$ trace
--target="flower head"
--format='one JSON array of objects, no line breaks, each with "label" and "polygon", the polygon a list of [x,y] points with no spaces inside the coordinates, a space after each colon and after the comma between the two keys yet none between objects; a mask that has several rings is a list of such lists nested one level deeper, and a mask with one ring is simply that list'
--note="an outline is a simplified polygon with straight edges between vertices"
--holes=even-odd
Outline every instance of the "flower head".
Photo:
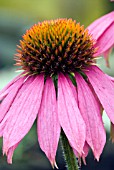
[{"label": "flower head", "polygon": [[114,109],[113,101],[114,95],[114,85],[111,79],[98,68],[95,64],[95,57],[93,57],[96,51],[94,47],[94,41],[88,31],[74,21],[65,19],[57,19],[59,20],[46,21],[33,26],[30,30],[28,30],[20,42],[20,46],[18,46],[18,53],[15,58],[17,63],[24,71],[17,77],[8,84],[5,88],[0,91],[0,98],[1,102],[0,109],[0,136],[3,136],[3,151],[7,156],[9,164],[12,162],[12,156],[14,151],[23,138],[28,132],[32,126],[37,117],[37,127],[38,139],[41,149],[43,150],[53,166],[55,165],[55,159],[61,128],[62,128],[71,146],[76,154],[84,159],[87,156],[89,148],[91,148],[96,159],[98,160],[102,152],[106,140],[106,136],[102,119],[101,108],[104,108],[112,123],[114,124],[114,115],[113,117]]},{"label": "flower head", "polygon": [[101,55],[103,54],[105,58],[107,66],[109,67],[109,63],[108,60],[109,54],[111,50],[114,46],[114,36],[113,32],[114,28],[114,11],[112,12],[111,12],[107,14],[96,20],[89,26],[88,27],[89,32],[91,33],[93,37],[96,41],[96,45],[94,46],[98,47],[98,50],[96,54],[95,54],[96,56]]},{"label": "flower head", "polygon": [[37,23],[39,24],[35,25],[29,30],[26,33],[23,37],[23,40],[20,41],[20,44],[16,60],[17,61],[17,65],[22,67],[22,69],[27,71],[29,75],[30,74],[39,74],[43,73],[46,75],[51,75],[56,74],[59,72],[66,73],[75,71],[78,69],[83,69],[84,67],[92,64],[94,59],[93,54],[95,53],[95,49],[93,47],[93,41],[87,30],[84,30],[84,27],[79,24],[80,23],[76,24],[76,22],[71,20],[72,19],[66,20],[68,19],[57,19],[59,20],[51,21],[46,21],[42,23]]}]

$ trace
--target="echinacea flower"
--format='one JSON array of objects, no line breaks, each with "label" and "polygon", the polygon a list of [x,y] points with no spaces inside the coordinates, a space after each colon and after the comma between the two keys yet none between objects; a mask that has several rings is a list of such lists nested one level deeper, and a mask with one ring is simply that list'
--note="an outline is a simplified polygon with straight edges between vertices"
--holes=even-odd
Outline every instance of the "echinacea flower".
[{"label": "echinacea flower", "polygon": [[114,30],[114,11],[112,12],[111,12],[103,16],[96,20],[91,24],[88,27],[89,32],[91,33],[93,37],[96,41],[96,43],[95,47],[98,47],[98,50],[96,54],[95,54],[96,56],[100,55],[104,55],[104,57],[106,61],[107,66],[109,67],[109,63],[108,58],[109,58],[109,54],[114,46],[114,32],[113,34]]},{"label": "echinacea flower", "polygon": [[23,72],[9,83],[5,88],[0,91],[0,98],[1,102],[0,109],[0,136],[3,137],[3,151],[7,156],[8,163],[12,163],[12,156],[14,151],[23,138],[28,132],[32,126],[37,117],[37,127],[38,139],[41,149],[43,150],[53,166],[55,165],[55,158],[61,129],[63,130],[75,154],[83,158],[87,156],[89,148],[91,148],[96,159],[98,160],[103,150],[106,140],[106,135],[102,119],[101,108],[105,110],[112,123],[114,124],[114,86],[112,80],[96,66],[95,62],[96,58],[94,56],[96,50],[94,47],[94,41],[88,31],[82,26],[71,19],[58,19],[56,20],[46,21],[37,24],[28,30],[26,32],[18,47],[18,53],[16,56],[16,65],[21,66]]}]

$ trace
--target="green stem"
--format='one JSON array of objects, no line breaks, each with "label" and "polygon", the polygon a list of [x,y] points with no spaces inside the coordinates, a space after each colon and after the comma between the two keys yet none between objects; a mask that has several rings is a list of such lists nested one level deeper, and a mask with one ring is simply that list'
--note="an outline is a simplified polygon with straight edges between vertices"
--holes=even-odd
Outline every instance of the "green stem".
[{"label": "green stem", "polygon": [[76,158],[76,156],[75,156],[71,147],[69,144],[68,139],[66,137],[65,132],[64,134],[63,130],[61,130],[61,142],[64,155],[64,159],[65,159],[67,166],[67,170],[79,170],[78,164]]}]

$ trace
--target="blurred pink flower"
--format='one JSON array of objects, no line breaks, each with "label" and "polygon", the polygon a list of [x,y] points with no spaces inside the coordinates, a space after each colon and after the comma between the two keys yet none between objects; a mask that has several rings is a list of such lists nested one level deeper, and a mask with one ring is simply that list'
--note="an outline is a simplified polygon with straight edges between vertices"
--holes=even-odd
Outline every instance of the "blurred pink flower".
[{"label": "blurred pink flower", "polygon": [[91,24],[88,27],[89,32],[91,33],[93,37],[96,41],[96,43],[95,47],[98,47],[97,53],[94,55],[97,56],[102,55],[103,54],[106,61],[107,66],[109,67],[109,63],[108,58],[109,58],[109,54],[111,51],[111,50],[114,46],[114,11],[112,12],[111,12],[103,16],[96,20]]},{"label": "blurred pink flower", "polygon": [[89,148],[91,148],[96,159],[98,160],[103,150],[106,140],[106,135],[102,119],[101,110],[105,110],[111,122],[114,124],[114,85],[112,79],[101,71],[95,64],[95,61],[93,55],[95,51],[93,41],[87,31],[74,21],[65,19],[58,19],[60,20],[46,21],[33,26],[30,30],[27,31],[20,43],[16,60],[18,65],[20,65],[25,71],[10,82],[5,88],[0,91],[0,136],[3,137],[3,153],[7,155],[7,159],[8,163],[12,163],[13,152],[24,137],[28,133],[37,117],[37,127],[38,139],[41,149],[43,150],[53,166],[55,165],[55,159],[61,128],[62,128],[68,140],[76,155],[84,160],[88,153]]}]

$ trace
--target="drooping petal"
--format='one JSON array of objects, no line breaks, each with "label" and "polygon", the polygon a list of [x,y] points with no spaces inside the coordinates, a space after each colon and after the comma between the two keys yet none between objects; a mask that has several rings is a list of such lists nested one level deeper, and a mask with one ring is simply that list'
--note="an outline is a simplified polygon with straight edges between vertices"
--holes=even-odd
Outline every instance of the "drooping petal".
[{"label": "drooping petal", "polygon": [[[13,84],[11,88],[9,86],[9,92],[5,98],[3,100],[0,106],[0,138],[3,134],[4,128],[6,124],[6,119],[7,121],[8,117],[10,117],[10,112],[8,112],[10,108],[15,100],[14,100],[18,93],[21,94],[29,85],[33,80],[34,78],[32,77],[27,79],[26,77],[20,77],[20,79],[19,79]],[[23,85],[24,83],[24,87]]]},{"label": "drooping petal", "polygon": [[87,75],[90,82],[93,88],[101,103],[103,107],[110,119],[113,124],[114,122],[114,85],[112,81],[107,77],[109,76],[105,76],[107,75],[101,71],[97,66],[90,66],[92,67],[88,67],[88,69],[89,70],[85,71],[85,74]]},{"label": "drooping petal", "polygon": [[17,144],[13,146],[8,150],[7,157],[7,162],[10,164],[12,164],[12,159],[14,151],[17,147],[19,144],[18,142]]},{"label": "drooping petal", "polygon": [[15,82],[14,83],[13,85],[12,83],[12,88],[9,87],[8,91],[10,91],[8,93],[3,100],[0,106],[0,123],[4,117],[12,104],[19,90],[23,84],[25,80],[25,77],[22,77],[20,78]]},{"label": "drooping petal", "polygon": [[110,26],[110,28],[106,30],[105,31],[103,34],[104,35],[101,35],[97,41],[96,45],[98,48],[96,55],[95,53],[96,56],[99,55],[103,54],[105,52],[106,53],[108,49],[109,51],[111,47],[112,48],[114,44],[114,33],[113,35],[114,29],[114,21]]},{"label": "drooping petal", "polygon": [[[35,120],[40,106],[42,95],[43,87],[44,83],[44,79],[42,75],[39,75],[34,78],[33,82],[28,86],[26,84],[28,80],[25,83],[20,90],[15,99],[15,100],[10,108],[9,112],[6,114],[10,116],[8,116],[5,123],[6,123],[4,130],[3,137],[3,150],[7,155],[8,150],[13,146],[16,144],[27,134]],[[31,78],[30,76],[29,81]],[[26,90],[25,88],[26,86]]]},{"label": "drooping petal", "polygon": [[[79,154],[78,151],[74,148],[73,148],[71,143],[69,141],[69,143],[72,148],[75,155],[79,160],[80,161],[80,160],[84,154],[85,156],[86,154],[85,158],[87,155],[88,154],[86,145],[87,145],[89,149],[89,145],[88,145],[86,141],[85,140],[85,144],[84,145],[82,154]],[[89,150],[88,148],[88,152]],[[80,163],[82,162],[78,162]]]},{"label": "drooping petal", "polygon": [[98,56],[103,55],[106,60],[106,65],[109,67],[108,59],[110,48],[111,50],[113,46],[114,48],[114,33],[113,35],[114,29],[114,11],[112,12],[111,12],[103,16],[96,20],[91,24],[90,25],[87,29],[89,30],[89,32],[96,41],[95,45],[98,49],[95,54],[94,56]]},{"label": "drooping petal", "polygon": [[93,152],[96,159],[99,160],[99,158],[101,154],[105,144],[106,140],[106,136],[103,124],[102,119],[100,112],[101,111],[99,105],[99,104],[96,99],[96,98],[92,92],[90,88],[83,78],[82,77],[82,76],[77,73],[74,75],[76,76],[77,88],[78,96],[78,100],[79,108],[86,125],[86,140],[87,142],[91,148]]},{"label": "drooping petal", "polygon": [[68,82],[70,86],[70,88],[71,88],[75,98],[77,103],[78,103],[77,95],[76,88],[73,84],[71,80],[70,80],[68,76],[66,76]]},{"label": "drooping petal", "polygon": [[114,11],[111,12],[103,16],[96,20],[91,24],[90,24],[87,28],[91,34],[92,34],[93,38],[97,40],[103,33],[114,21]]},{"label": "drooping petal", "polygon": [[84,154],[83,152],[82,156],[84,164],[86,164],[85,158],[87,157],[90,147],[89,146],[87,143],[88,142],[85,142],[83,150],[84,150]]},{"label": "drooping petal", "polygon": [[56,94],[54,84],[51,78],[48,78],[46,81],[44,88],[42,100],[41,105],[38,116],[38,138],[41,149],[43,150],[50,161],[53,167],[55,164],[55,159],[58,143],[60,135],[60,126],[58,118],[57,107]]},{"label": "drooping petal", "polygon": [[58,78],[58,112],[60,125],[61,125],[69,141],[74,149],[76,149],[79,154],[81,154],[83,152],[83,148],[85,141],[85,124],[78,108],[78,106],[72,90],[67,80],[64,75],[60,74]]},{"label": "drooping petal", "polygon": [[84,164],[86,165],[86,161],[85,158],[87,157],[89,150],[90,147],[89,146],[86,141],[83,148],[83,152],[80,156],[78,153],[74,148],[73,151],[74,153],[78,159],[79,164],[81,167],[81,157],[82,159]]}]

